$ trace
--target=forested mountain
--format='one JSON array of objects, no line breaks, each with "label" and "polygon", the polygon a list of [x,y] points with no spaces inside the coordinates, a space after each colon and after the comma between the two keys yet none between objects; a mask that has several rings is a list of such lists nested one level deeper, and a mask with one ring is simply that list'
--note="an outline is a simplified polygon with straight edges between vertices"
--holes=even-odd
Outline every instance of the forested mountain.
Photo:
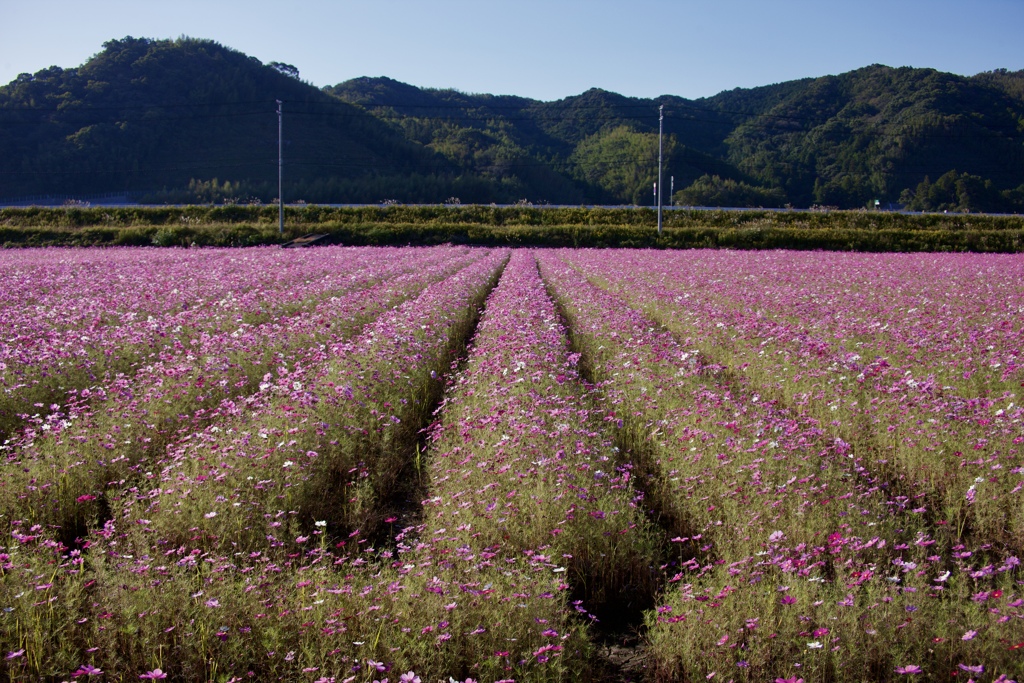
[{"label": "forested mountain", "polygon": [[1024,102],[1018,93],[1023,74],[992,73],[966,78],[931,70],[874,66],[841,75],[809,80],[767,106],[756,98],[728,93],[709,99],[709,106],[756,112],[754,116],[744,117],[726,138],[727,158],[766,185],[784,189],[791,202],[800,206],[812,203],[858,206],[873,198],[885,200],[913,200],[912,193],[925,178],[958,172],[993,195],[982,202],[968,196],[960,197],[966,208],[1004,209],[999,191],[1017,187],[1024,179]]},{"label": "forested mountain", "polygon": [[[692,108],[683,98],[663,97],[656,101],[632,98],[597,89],[550,103],[510,96],[472,95],[452,90],[423,90],[386,78],[358,78],[324,90],[342,99],[359,105],[402,131],[408,137],[468,168],[508,183],[513,177],[534,191],[528,197],[555,202],[635,203],[650,204],[657,175],[659,104],[666,105],[664,149],[666,191],[671,176],[675,176],[678,188],[708,174],[740,180],[752,179],[725,159],[724,135],[735,126],[721,114]],[[570,192],[582,193],[578,199]]]},{"label": "forested mountain", "polygon": [[106,42],[103,51],[75,70],[52,67],[32,75],[24,74],[0,90],[0,196],[113,192],[146,193],[150,199],[178,201],[258,197],[267,202],[277,196],[278,148],[277,99],[284,103],[285,198],[376,202],[399,185],[410,196],[426,202],[457,189],[487,199],[494,189],[490,182],[464,172],[438,153],[410,141],[392,127],[364,111],[299,80],[296,68],[275,62],[269,65],[210,41],[187,39],[160,41],[130,38]]},{"label": "forested mountain", "polygon": [[50,68],[0,87],[0,197],[121,191],[148,193],[150,199],[217,201],[258,197],[266,202],[277,196],[277,100],[283,100],[286,198],[318,202],[441,202],[456,196],[464,202],[650,203],[657,172],[659,105],[664,109],[665,197],[674,176],[677,201],[688,204],[861,207],[876,200],[929,210],[1024,211],[1024,72],[996,71],[965,78],[932,70],[873,66],[844,74],[731,91],[695,101],[672,96],[640,100],[597,89],[554,102],[418,88],[386,78],[359,78],[320,90],[300,80],[294,66],[267,64],[207,40],[162,41],[128,38],[104,44],[104,50],[78,69]]},{"label": "forested mountain", "polygon": [[667,96],[651,100],[633,99],[596,89],[555,102],[467,95],[453,91],[424,91],[386,79],[355,79],[326,90],[400,127],[406,135],[452,159],[488,159],[488,155],[515,152],[520,160],[528,156],[602,192],[602,201],[649,202],[656,173],[658,107],[664,105],[665,177],[675,176],[678,200],[690,204],[732,204],[861,207],[878,200],[884,204],[901,202],[917,209],[1024,211],[1024,72],[989,72],[968,78],[925,69],[893,68],[876,65],[837,76],[807,79],[751,89],[738,89],[696,101]]}]

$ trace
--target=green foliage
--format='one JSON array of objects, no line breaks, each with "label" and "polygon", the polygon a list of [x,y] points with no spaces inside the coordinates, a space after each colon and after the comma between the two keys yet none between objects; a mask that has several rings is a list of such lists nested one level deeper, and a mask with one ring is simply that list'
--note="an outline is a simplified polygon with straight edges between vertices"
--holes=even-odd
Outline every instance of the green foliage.
[{"label": "green foliage", "polygon": [[188,186],[188,193],[199,203],[209,204],[220,203],[234,203],[238,198],[241,188],[239,183],[233,184],[225,180],[223,184],[218,184],[218,180],[214,178],[209,181],[190,180]]},{"label": "green foliage", "polygon": [[757,187],[730,179],[723,179],[718,176],[705,175],[683,190],[676,193],[673,198],[676,204],[695,206],[759,206],[773,208],[782,207],[785,203],[785,194],[779,189]]},{"label": "green foliage", "polygon": [[268,66],[287,76],[298,79],[300,74],[298,69],[294,66],[289,64],[274,61],[269,63]]},{"label": "green foliage", "polygon": [[1015,213],[1024,209],[1024,184],[1014,189],[998,192],[991,181],[966,173],[958,174],[954,169],[942,175],[934,184],[927,176],[913,191],[907,189],[901,196],[901,202],[906,203],[908,209],[920,211],[948,211],[969,212],[981,206],[988,207],[996,207],[1000,210]]},{"label": "green foliage", "polygon": [[[576,172],[592,184],[601,187],[612,196],[627,199],[633,205],[648,204],[652,201],[652,184],[657,178],[658,135],[650,133],[639,133],[626,126],[620,126],[610,130],[597,133],[582,140],[569,159],[576,167]],[[668,145],[670,151],[675,145],[675,140],[670,137]]]}]

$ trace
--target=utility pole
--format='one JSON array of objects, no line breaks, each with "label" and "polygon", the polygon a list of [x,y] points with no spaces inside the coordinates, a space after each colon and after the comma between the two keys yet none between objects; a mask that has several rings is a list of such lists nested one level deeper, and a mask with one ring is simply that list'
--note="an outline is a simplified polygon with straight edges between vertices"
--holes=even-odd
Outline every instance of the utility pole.
[{"label": "utility pole", "polygon": [[283,129],[282,100],[275,100],[278,106],[277,110],[278,120],[278,150],[279,154],[278,163],[278,193],[279,215],[279,233],[283,235],[284,222],[283,201],[283,142],[282,133]]},{"label": "utility pole", "polygon": [[659,133],[658,180],[657,184],[658,226],[658,235],[661,236],[662,232],[662,202],[660,189],[662,186],[662,162],[663,144],[662,140],[663,134],[663,109],[664,105],[659,105]]},{"label": "utility pole", "polygon": [[670,178],[670,206],[674,206],[674,174]]}]

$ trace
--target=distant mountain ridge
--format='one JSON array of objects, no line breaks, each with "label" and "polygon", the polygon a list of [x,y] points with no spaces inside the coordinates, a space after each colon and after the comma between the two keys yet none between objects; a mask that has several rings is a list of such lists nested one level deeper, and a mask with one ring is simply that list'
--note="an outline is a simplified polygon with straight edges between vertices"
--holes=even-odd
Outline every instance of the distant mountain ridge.
[{"label": "distant mountain ridge", "polygon": [[674,96],[632,98],[597,89],[555,101],[419,88],[387,78],[357,78],[320,90],[299,80],[294,66],[267,64],[209,41],[186,39],[169,41],[127,38],[106,43],[103,51],[77,69],[50,68],[0,87],[0,197],[29,194],[117,191],[144,192],[158,198],[212,201],[276,197],[276,99],[284,102],[286,198],[318,202],[440,202],[457,197],[463,202],[651,203],[657,171],[658,107],[664,107],[664,201],[674,178],[675,200],[686,204],[862,207],[878,200],[922,209],[1024,211],[1024,72],[993,71],[966,77],[930,70],[874,65],[843,74],[730,91],[696,101]]}]

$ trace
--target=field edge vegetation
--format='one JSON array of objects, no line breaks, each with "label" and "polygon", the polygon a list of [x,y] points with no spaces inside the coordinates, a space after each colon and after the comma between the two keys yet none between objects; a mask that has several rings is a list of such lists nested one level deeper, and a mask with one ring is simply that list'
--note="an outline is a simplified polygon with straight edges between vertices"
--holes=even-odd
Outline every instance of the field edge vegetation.
[{"label": "field edge vegetation", "polygon": [[1024,251],[1024,217],[962,214],[907,214],[860,211],[792,212],[699,210],[672,210],[664,212],[664,230],[658,235],[656,211],[645,208],[431,206],[333,207],[313,205],[285,208],[285,230],[280,232],[276,206],[214,206],[95,208],[89,207],[0,209],[0,244],[4,247],[89,246],[209,246],[238,247],[280,244],[307,234],[323,234],[329,243],[364,246],[460,244],[486,246],[634,248],[686,249],[691,248],[774,249],[886,252],[943,252],[1015,253]]}]

